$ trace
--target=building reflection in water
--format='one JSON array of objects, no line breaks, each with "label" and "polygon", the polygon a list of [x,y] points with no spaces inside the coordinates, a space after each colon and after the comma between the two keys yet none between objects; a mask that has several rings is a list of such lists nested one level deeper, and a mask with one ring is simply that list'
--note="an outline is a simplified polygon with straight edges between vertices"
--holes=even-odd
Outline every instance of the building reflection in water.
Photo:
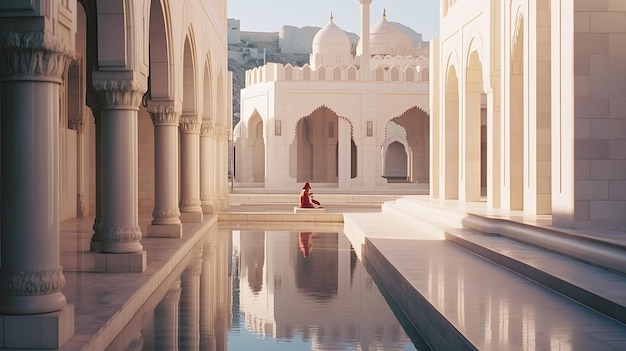
[{"label": "building reflection in water", "polygon": [[213,229],[189,252],[182,262],[146,302],[124,330],[109,346],[109,350],[231,350],[254,349],[258,342],[274,342],[287,343],[289,350],[339,350],[343,349],[382,350],[412,350],[413,345],[362,265],[358,263],[347,237],[334,233],[259,231],[220,231]]},{"label": "building reflection in water", "polygon": [[[231,335],[248,332],[259,338],[290,342],[291,349],[322,350],[405,350],[413,347],[411,342],[363,266],[359,264],[349,241],[343,234],[329,233],[269,231],[265,232],[243,231],[233,231],[233,250],[241,265],[239,280],[239,302],[234,304],[233,316],[239,314],[246,322],[238,331],[235,322]],[[251,349],[255,346],[229,337],[229,343],[233,350]]]}]

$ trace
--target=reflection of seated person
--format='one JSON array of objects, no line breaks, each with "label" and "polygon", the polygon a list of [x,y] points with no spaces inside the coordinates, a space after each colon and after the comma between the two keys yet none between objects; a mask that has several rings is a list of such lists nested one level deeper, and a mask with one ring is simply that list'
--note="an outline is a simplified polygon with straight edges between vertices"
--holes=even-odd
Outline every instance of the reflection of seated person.
[{"label": "reflection of seated person", "polygon": [[321,207],[321,206],[320,202],[312,198],[312,194],[310,191],[311,187],[309,183],[310,182],[305,182],[299,197],[299,207],[302,208],[317,208]]},{"label": "reflection of seated person", "polygon": [[302,254],[304,258],[307,258],[310,254],[313,248],[313,241],[317,236],[317,235],[311,232],[299,232],[299,247]]}]

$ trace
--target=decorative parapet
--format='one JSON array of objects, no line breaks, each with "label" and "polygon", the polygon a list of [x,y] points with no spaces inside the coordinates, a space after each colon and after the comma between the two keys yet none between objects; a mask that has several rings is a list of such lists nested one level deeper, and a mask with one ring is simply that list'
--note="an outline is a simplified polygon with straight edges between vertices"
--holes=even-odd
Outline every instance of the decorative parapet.
[{"label": "decorative parapet", "polygon": [[[289,64],[286,65],[271,63],[245,71],[246,87],[268,82],[289,81],[359,81],[361,68],[358,68],[358,61],[354,64],[346,66],[337,65],[331,66],[319,65],[314,69],[307,64],[301,67],[294,67]],[[429,59],[427,55],[411,56],[382,56],[378,55],[372,57],[370,64],[372,77],[377,77],[376,81],[395,82],[427,82],[429,78]]]},{"label": "decorative parapet", "polygon": [[97,102],[98,107],[101,109],[136,109],[138,110],[144,94],[147,89],[147,84],[146,80],[128,80],[106,79],[93,79],[92,85]]},{"label": "decorative parapet", "polygon": [[4,32],[0,38],[0,81],[30,80],[39,81],[50,81],[61,83],[65,69],[74,55],[74,45],[60,36],[46,32]]}]

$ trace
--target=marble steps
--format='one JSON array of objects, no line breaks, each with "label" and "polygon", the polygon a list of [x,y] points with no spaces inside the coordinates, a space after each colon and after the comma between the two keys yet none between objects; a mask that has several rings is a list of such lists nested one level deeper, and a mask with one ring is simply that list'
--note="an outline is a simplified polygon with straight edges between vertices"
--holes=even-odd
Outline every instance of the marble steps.
[{"label": "marble steps", "polygon": [[625,272],[626,249],[619,243],[590,237],[501,219],[496,219],[460,211],[450,211],[426,202],[414,201],[410,199],[399,199],[381,206],[383,211],[411,225],[434,233],[439,232],[449,241],[477,255],[519,274],[607,316],[626,324],[626,281]]},{"label": "marble steps", "polygon": [[[576,349],[610,350],[623,349],[616,336],[626,332],[624,323],[589,308],[512,270],[491,261],[446,239],[444,229],[439,234],[424,227],[423,222],[400,219],[398,215],[385,211],[380,213],[348,213],[344,215],[345,230],[359,256],[373,276],[386,290],[434,350],[523,350],[532,345],[539,349],[550,349],[559,343],[558,339],[552,340],[550,336],[572,334],[564,339],[575,337]],[[485,236],[490,239],[498,236]]]},{"label": "marble steps", "polygon": [[[362,206],[364,207],[379,206],[386,201],[390,201],[396,199],[402,195],[385,194],[373,195],[347,194],[315,193],[315,198],[326,206],[330,205],[335,206],[349,206],[354,207]],[[264,205],[293,206],[298,204],[298,193],[292,194],[239,193],[232,193],[228,195],[228,199],[231,206],[247,206]]]}]

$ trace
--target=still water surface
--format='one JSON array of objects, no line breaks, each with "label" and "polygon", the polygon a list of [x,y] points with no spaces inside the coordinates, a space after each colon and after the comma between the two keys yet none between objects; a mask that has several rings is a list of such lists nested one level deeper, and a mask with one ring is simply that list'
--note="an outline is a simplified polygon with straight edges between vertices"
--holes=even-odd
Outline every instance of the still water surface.
[{"label": "still water surface", "polygon": [[153,295],[125,330],[110,346],[110,350],[264,350],[428,350],[419,335],[388,302],[357,257],[347,237],[341,233],[245,230],[216,232],[197,245],[179,267]]}]

